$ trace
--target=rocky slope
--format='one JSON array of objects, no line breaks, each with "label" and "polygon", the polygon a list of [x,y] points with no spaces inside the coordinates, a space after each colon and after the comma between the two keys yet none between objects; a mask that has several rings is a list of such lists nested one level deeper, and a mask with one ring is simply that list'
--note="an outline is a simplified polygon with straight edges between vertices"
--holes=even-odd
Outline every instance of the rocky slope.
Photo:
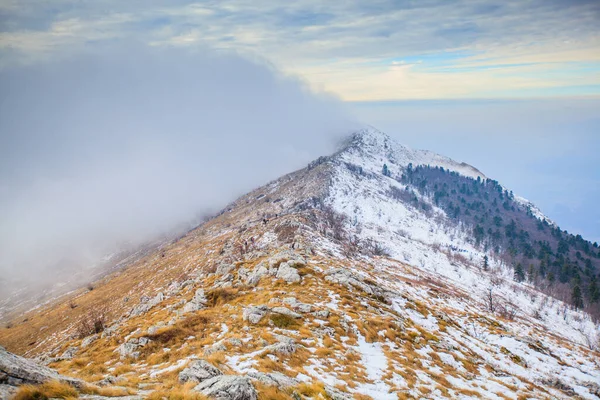
[{"label": "rocky slope", "polygon": [[484,176],[474,168],[431,153],[408,150],[372,128],[359,133],[338,153],[315,161],[306,168],[280,178],[238,199],[214,218],[183,237],[96,283],[92,291],[85,289],[26,314],[9,328],[0,330],[0,342],[12,351],[35,358],[63,373],[99,385],[118,385],[143,397],[164,398],[197,393],[220,399],[331,398],[335,399],[472,398],[498,399],[599,397],[600,366],[597,344],[598,326],[585,314],[541,293],[527,283],[513,282],[512,269],[492,257],[487,272],[479,267],[483,254],[465,230],[448,222],[445,212],[432,204],[428,214],[389,195],[391,187],[401,184],[382,173],[383,163],[396,175],[410,163],[440,165],[471,177]]}]

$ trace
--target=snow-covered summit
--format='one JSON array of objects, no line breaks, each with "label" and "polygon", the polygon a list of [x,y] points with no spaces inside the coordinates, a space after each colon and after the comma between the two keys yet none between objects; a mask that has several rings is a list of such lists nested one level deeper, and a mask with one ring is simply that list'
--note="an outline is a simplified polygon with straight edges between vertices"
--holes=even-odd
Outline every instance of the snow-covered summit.
[{"label": "snow-covered summit", "polygon": [[369,169],[373,168],[372,172],[381,171],[382,163],[386,163],[393,174],[411,164],[415,166],[422,165],[438,166],[454,171],[471,178],[487,178],[484,174],[474,167],[465,163],[455,161],[448,157],[426,150],[416,150],[399,143],[388,135],[371,126],[367,126],[353,134],[346,146],[339,152],[339,156],[346,162],[355,163]]}]

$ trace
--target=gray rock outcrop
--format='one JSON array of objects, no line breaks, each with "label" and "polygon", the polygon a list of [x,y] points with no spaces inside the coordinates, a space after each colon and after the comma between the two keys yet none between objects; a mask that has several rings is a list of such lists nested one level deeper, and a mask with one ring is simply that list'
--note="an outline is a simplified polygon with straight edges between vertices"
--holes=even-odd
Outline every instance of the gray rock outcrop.
[{"label": "gray rock outcrop", "polygon": [[223,374],[220,370],[209,363],[203,360],[195,360],[190,363],[179,375],[179,383],[194,382],[199,383],[203,381]]},{"label": "gray rock outcrop", "polygon": [[186,313],[198,311],[206,307],[208,301],[206,297],[203,289],[198,289],[195,293],[193,298],[189,302],[185,304],[182,311],[184,314]]},{"label": "gray rock outcrop", "polygon": [[244,376],[222,375],[205,380],[198,385],[193,389],[207,396],[220,400],[257,400],[258,397],[255,389],[250,381],[250,378]]},{"label": "gray rock outcrop", "polygon": [[255,324],[259,323],[264,316],[266,315],[269,310],[268,306],[262,305],[260,306],[251,306],[244,309],[243,314],[243,320]]},{"label": "gray rock outcrop", "polygon": [[[14,387],[26,384],[41,384],[45,382],[55,380],[72,385],[77,388],[83,387],[83,381],[58,374],[57,372],[47,367],[40,365],[29,359],[15,355],[0,347],[0,386],[9,386]],[[9,392],[13,390],[9,387],[4,387],[0,389],[4,392]]]}]

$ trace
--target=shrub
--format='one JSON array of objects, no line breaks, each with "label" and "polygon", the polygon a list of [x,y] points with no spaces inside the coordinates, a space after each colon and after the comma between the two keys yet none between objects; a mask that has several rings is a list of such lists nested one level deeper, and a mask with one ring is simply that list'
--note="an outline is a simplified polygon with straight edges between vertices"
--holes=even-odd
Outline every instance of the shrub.
[{"label": "shrub", "polygon": [[105,328],[108,318],[108,308],[105,306],[100,306],[98,307],[90,308],[86,314],[82,316],[77,327],[77,333],[80,338],[86,337],[90,335],[102,332]]}]

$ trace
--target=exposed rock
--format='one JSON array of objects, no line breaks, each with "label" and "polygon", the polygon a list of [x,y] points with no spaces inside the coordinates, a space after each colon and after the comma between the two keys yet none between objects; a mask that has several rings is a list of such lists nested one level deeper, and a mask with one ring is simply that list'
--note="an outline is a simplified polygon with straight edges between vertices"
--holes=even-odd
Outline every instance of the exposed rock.
[{"label": "exposed rock", "polygon": [[330,313],[330,311],[328,310],[318,310],[320,311],[316,311],[312,314],[316,317],[322,319],[326,319],[329,317]]},{"label": "exposed rock", "polygon": [[92,335],[87,337],[82,340],[81,344],[81,348],[84,348],[88,346],[99,338],[99,336],[98,334],[94,334]]},{"label": "exposed rock", "polygon": [[138,358],[140,354],[139,349],[149,343],[149,339],[145,337],[141,337],[139,338],[132,338],[127,341],[119,346],[115,351],[119,353],[121,358],[130,357],[134,358]]},{"label": "exposed rock", "polygon": [[221,351],[225,351],[227,350],[226,346],[223,343],[219,342],[205,348],[204,351],[204,355],[207,356],[215,353]]},{"label": "exposed rock", "polygon": [[215,275],[224,275],[228,274],[235,269],[235,266],[233,264],[229,264],[223,263],[218,266],[215,273],[217,274]]},{"label": "exposed rock", "polygon": [[5,384],[0,384],[0,399],[10,399],[14,394],[17,390],[17,388],[18,387]]},{"label": "exposed rock", "polygon": [[97,395],[80,395],[78,398],[81,400],[143,400],[143,397],[138,395],[119,396],[117,397],[108,397]]},{"label": "exposed rock", "polygon": [[264,350],[269,353],[276,353],[285,355],[289,355],[293,353],[297,350],[298,346],[295,342],[295,340],[286,336],[282,335],[274,335],[280,342],[265,347]]},{"label": "exposed rock", "polygon": [[281,263],[278,269],[276,276],[278,279],[282,279],[289,283],[293,283],[300,282],[301,278],[298,272],[294,267],[290,266],[289,262],[286,261]]},{"label": "exposed rock", "polygon": [[206,307],[208,301],[206,297],[203,289],[198,289],[195,293],[193,298],[189,302],[185,304],[182,311],[184,314],[186,313],[198,311]]},{"label": "exposed rock", "polygon": [[139,305],[135,306],[130,312],[130,316],[133,317],[138,316],[147,312],[155,306],[164,300],[164,296],[163,293],[158,293],[154,298],[150,299],[146,296],[142,297]]},{"label": "exposed rock", "polygon": [[68,348],[67,348],[59,358],[61,360],[71,360],[76,354],[78,350],[78,347],[73,346]]},{"label": "exposed rock", "polygon": [[347,269],[337,268],[326,272],[325,280],[333,283],[337,283],[350,288],[355,287],[363,291],[368,294],[379,298],[387,303],[391,304],[388,293],[377,285],[371,284],[364,282],[363,278]]},{"label": "exposed rock", "polygon": [[300,313],[307,313],[311,312],[313,307],[312,306],[311,304],[303,303],[297,303],[293,306],[294,310],[295,310]]},{"label": "exposed rock", "polygon": [[[29,359],[24,358],[11,353],[0,347],[0,385],[17,386],[25,384],[40,384],[48,381],[55,380],[69,384],[77,388],[81,388],[84,383],[77,379],[64,376],[49,368],[40,365]],[[6,392],[10,391],[10,388],[3,387],[2,391]]]},{"label": "exposed rock", "polygon": [[241,347],[243,344],[241,340],[237,338],[230,338],[228,341],[231,345]]},{"label": "exposed rock", "polygon": [[331,327],[319,327],[321,328],[317,328],[313,331],[315,336],[322,339],[326,336],[332,337],[332,339],[335,335],[335,329]]},{"label": "exposed rock", "polygon": [[289,316],[293,318],[300,318],[303,316],[302,315],[291,310],[285,307],[275,307],[271,309],[272,312]]},{"label": "exposed rock", "polygon": [[223,374],[220,370],[209,363],[203,360],[195,360],[190,363],[179,375],[179,382],[183,384],[189,381],[198,383],[203,381]]},{"label": "exposed rock", "polygon": [[298,385],[301,382],[296,379],[291,378],[279,372],[266,373],[258,372],[249,372],[248,375],[250,378],[256,380],[265,385],[270,386],[275,386],[279,388],[286,388]]},{"label": "exposed rock", "polygon": [[275,268],[279,267],[284,262],[288,262],[289,267],[300,267],[306,265],[306,262],[303,257],[289,250],[283,250],[269,258],[268,263],[270,268]]},{"label": "exposed rock", "polygon": [[243,320],[255,324],[259,323],[262,318],[266,315],[269,310],[267,306],[262,305],[260,306],[251,306],[244,309],[243,314]]},{"label": "exposed rock", "polygon": [[292,306],[296,305],[298,302],[296,298],[294,297],[288,297],[283,299],[283,303],[287,305]]},{"label": "exposed rock", "polygon": [[168,295],[173,296],[177,294],[186,287],[194,284],[194,280],[189,279],[182,282],[172,282],[170,286],[168,287],[167,292]]},{"label": "exposed rock", "polygon": [[117,383],[117,378],[111,375],[106,375],[102,380],[98,381],[95,383],[96,385],[104,387],[105,386],[109,386],[113,385]]},{"label": "exposed rock", "polygon": [[194,390],[218,400],[257,400],[257,393],[250,381],[248,377],[243,376],[225,375],[221,375],[204,381],[197,385]]},{"label": "exposed rock", "polygon": [[265,267],[264,263],[260,263],[252,272],[247,278],[246,280],[246,284],[252,286],[256,286],[262,277],[266,276],[269,272],[267,268]]},{"label": "exposed rock", "polygon": [[330,385],[326,385],[325,387],[325,391],[328,397],[332,400],[351,400],[355,398],[351,395],[343,392]]}]

